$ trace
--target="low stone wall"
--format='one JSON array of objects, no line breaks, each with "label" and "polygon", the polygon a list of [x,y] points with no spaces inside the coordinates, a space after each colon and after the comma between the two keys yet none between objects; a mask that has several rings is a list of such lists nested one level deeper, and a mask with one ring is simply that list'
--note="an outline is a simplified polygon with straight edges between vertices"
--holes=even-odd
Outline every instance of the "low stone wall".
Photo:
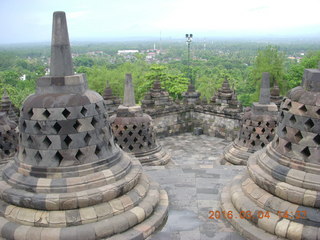
[{"label": "low stone wall", "polygon": [[225,115],[226,114],[219,114],[215,112],[205,111],[202,109],[195,108],[191,106],[192,107],[185,107],[177,108],[171,111],[166,110],[150,111],[146,110],[145,112],[150,115],[153,119],[154,129],[156,132],[158,137],[162,137],[176,135],[187,132],[192,132],[195,127],[199,127],[203,128],[204,134],[217,137],[223,138],[231,141],[236,138],[240,128],[240,121],[238,117]]},{"label": "low stone wall", "polygon": [[194,128],[194,124],[192,116],[192,112],[188,111],[178,111],[176,112],[168,112],[165,114],[157,114],[156,116],[152,116],[153,119],[154,129],[156,132],[158,137],[162,137],[176,135],[187,132],[191,132]]},{"label": "low stone wall", "polygon": [[221,116],[216,115],[213,113],[209,113],[193,112],[192,115],[193,122],[195,127],[202,127],[204,132],[204,134],[217,137],[223,138],[231,141],[235,139],[236,138],[240,128],[240,122],[238,119],[228,118]]}]

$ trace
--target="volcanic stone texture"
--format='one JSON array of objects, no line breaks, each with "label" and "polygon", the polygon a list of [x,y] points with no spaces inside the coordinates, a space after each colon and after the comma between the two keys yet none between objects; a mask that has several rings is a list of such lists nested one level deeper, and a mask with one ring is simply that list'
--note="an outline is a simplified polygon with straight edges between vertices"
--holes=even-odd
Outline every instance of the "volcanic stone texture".
[{"label": "volcanic stone texture", "polygon": [[252,110],[245,112],[242,118],[242,125],[238,137],[230,144],[224,149],[224,158],[222,162],[225,163],[225,162],[238,165],[246,165],[247,161],[251,154],[265,147],[268,143],[272,141],[275,135],[275,128],[277,125],[277,120],[278,108],[274,103],[270,103],[270,97],[269,76],[267,73],[263,78],[261,87],[259,103],[253,103]]},{"label": "volcanic stone texture", "polygon": [[[167,194],[158,184],[151,180],[143,173],[141,165],[138,161],[122,151],[115,143],[109,122],[105,102],[99,94],[87,88],[87,80],[83,74],[75,75],[65,75],[70,73],[70,65],[59,73],[61,65],[53,63],[55,67],[55,76],[49,76],[43,77],[38,80],[36,93],[26,99],[23,106],[19,124],[20,132],[19,152],[14,161],[8,163],[3,171],[0,183],[0,236],[5,239],[69,239],[145,239],[166,220],[168,204]],[[54,33],[58,40],[67,38],[58,34],[67,34],[66,27],[58,24],[66,24],[65,12],[54,12]],[[62,51],[62,56],[57,53],[53,61],[68,60],[71,56],[70,51]],[[69,49],[69,45],[64,41],[61,46],[53,39],[53,51]],[[56,24],[60,26],[55,29]]]},{"label": "volcanic stone texture", "polygon": [[107,105],[107,110],[109,114],[114,114],[121,103],[121,99],[113,95],[111,87],[110,87],[108,83],[104,91],[103,97],[105,101],[106,107]]},{"label": "volcanic stone texture", "polygon": [[5,112],[0,112],[0,165],[7,163],[8,161],[12,159],[17,150],[18,144],[18,135],[16,131],[17,125],[14,121],[10,120]]},{"label": "volcanic stone texture", "polygon": [[0,107],[0,111],[2,112],[6,112],[7,116],[13,121],[16,123],[18,123],[18,117],[16,113],[17,112],[19,111],[13,104],[10,99],[6,91],[4,91],[1,101]]},{"label": "volcanic stone texture", "polygon": [[125,92],[127,92],[127,96],[124,100],[124,105],[119,105],[116,115],[113,115],[110,119],[116,143],[118,144],[120,148],[138,158],[141,163],[145,165],[162,165],[167,164],[170,159],[170,155],[164,151],[157,141],[155,131],[154,133],[152,118],[148,115],[142,112],[141,106],[135,105],[131,74],[127,74],[126,77]]},{"label": "volcanic stone texture", "polygon": [[183,98],[184,105],[185,104],[191,104],[189,105],[199,104],[200,102],[200,93],[196,91],[195,87],[191,84],[188,86],[188,90],[182,94]]},{"label": "volcanic stone texture", "polygon": [[[295,239],[320,239],[320,233],[320,161],[320,69],[306,69],[302,86],[292,89],[284,100],[281,106],[279,122],[274,140],[263,149],[253,154],[249,159],[247,167],[248,172],[235,178],[230,186],[224,189],[221,196],[221,206],[224,211],[232,211],[234,216],[239,216],[240,212],[249,212],[253,217],[246,219],[234,218],[228,219],[242,234],[250,239],[276,239],[280,238]],[[270,218],[261,217],[261,213],[270,213]]]}]

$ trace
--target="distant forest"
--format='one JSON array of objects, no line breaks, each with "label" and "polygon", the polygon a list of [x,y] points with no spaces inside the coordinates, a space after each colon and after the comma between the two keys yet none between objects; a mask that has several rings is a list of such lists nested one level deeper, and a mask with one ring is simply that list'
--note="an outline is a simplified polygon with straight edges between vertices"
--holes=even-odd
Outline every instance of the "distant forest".
[{"label": "distant forest", "polygon": [[[194,80],[196,88],[201,94],[202,99],[209,101],[217,89],[221,87],[222,82],[226,77],[237,94],[238,98],[245,107],[258,100],[260,83],[262,72],[271,72],[271,84],[278,84],[283,95],[290,89],[301,84],[304,68],[317,68],[320,60],[320,44],[316,42],[284,42],[273,44],[261,42],[197,40],[191,43],[190,60],[190,67],[188,63],[187,47],[184,41],[142,42],[77,43],[72,44],[73,61],[75,72],[86,74],[90,88],[102,94],[107,82],[112,87],[114,95],[122,97],[124,77],[126,73],[132,73],[135,89],[136,100],[139,104],[155,79],[162,81],[162,85],[174,99],[181,98],[182,92],[186,91],[190,78]],[[24,99],[35,91],[35,83],[38,78],[48,73],[50,54],[50,44],[43,44],[29,45],[6,45],[0,46],[0,96],[5,88],[15,106],[20,107]],[[118,50],[139,50],[135,53],[118,54]]]}]

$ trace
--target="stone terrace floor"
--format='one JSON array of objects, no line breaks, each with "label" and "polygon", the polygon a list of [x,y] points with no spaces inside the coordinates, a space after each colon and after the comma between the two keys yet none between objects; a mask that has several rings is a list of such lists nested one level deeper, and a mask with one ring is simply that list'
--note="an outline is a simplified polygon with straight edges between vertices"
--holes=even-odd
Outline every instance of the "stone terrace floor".
[{"label": "stone terrace floor", "polygon": [[195,136],[190,133],[186,133],[178,136],[168,137],[160,139],[161,146],[172,155],[172,161],[165,166],[144,166],[143,169],[167,191],[169,198],[169,215],[166,225],[159,231],[153,234],[148,240],[194,240],[219,239],[223,240],[236,239],[243,239],[224,218],[213,220],[209,219],[209,211],[220,210],[219,202],[220,192],[225,185],[235,176],[245,170],[245,166],[224,166],[219,163],[222,155],[223,149],[228,143],[226,140],[204,135]]}]

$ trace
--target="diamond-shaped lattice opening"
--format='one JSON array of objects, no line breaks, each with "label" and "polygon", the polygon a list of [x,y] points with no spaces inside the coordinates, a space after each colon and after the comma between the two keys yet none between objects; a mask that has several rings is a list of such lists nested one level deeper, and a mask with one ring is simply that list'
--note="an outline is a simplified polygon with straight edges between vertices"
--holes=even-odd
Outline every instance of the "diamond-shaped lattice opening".
[{"label": "diamond-shaped lattice opening", "polygon": [[59,166],[61,162],[63,158],[63,157],[59,152],[58,150],[54,156],[54,159],[59,162]]},{"label": "diamond-shaped lattice opening", "polygon": [[61,125],[56,122],[53,126],[54,130],[55,128],[56,133],[60,133],[58,132],[60,131],[62,127],[60,126]]},{"label": "diamond-shaped lattice opening", "polygon": [[45,116],[47,118],[49,118],[50,114],[51,115],[49,111],[47,109],[42,113],[44,117]]},{"label": "diamond-shaped lattice opening", "polygon": [[292,146],[291,142],[287,142],[284,147],[285,147],[287,151],[291,151],[292,150]]},{"label": "diamond-shaped lattice opening", "polygon": [[122,136],[123,134],[123,132],[121,131],[119,131],[119,135]]},{"label": "diamond-shaped lattice opening", "polygon": [[320,145],[320,136],[318,133],[313,139],[313,140],[316,144]]},{"label": "diamond-shaped lattice opening", "polygon": [[80,160],[84,157],[84,155],[81,150],[78,150],[75,156],[77,160],[81,161]]},{"label": "diamond-shaped lattice opening", "polygon": [[261,122],[258,122],[258,126],[262,125],[261,124]]},{"label": "diamond-shaped lattice opening", "polygon": [[41,154],[37,151],[37,152],[34,157],[38,163],[42,160],[42,158]]},{"label": "diamond-shaped lattice opening", "polygon": [[108,145],[109,150],[112,146],[111,142],[109,140]]},{"label": "diamond-shaped lattice opening", "polygon": [[255,142],[253,140],[251,143],[252,146],[255,146]]},{"label": "diamond-shaped lattice opening", "polygon": [[266,144],[262,143],[260,145],[262,148],[266,146],[264,145]]},{"label": "diamond-shaped lattice opening", "polygon": [[25,158],[26,156],[26,150],[24,148],[22,152],[22,157]]},{"label": "diamond-shaped lattice opening", "polygon": [[268,123],[267,121],[266,126],[269,127],[270,125],[269,121]]},{"label": "diamond-shaped lattice opening", "polygon": [[148,141],[148,146],[150,147],[152,144],[152,142]]},{"label": "diamond-shaped lattice opening", "polygon": [[279,142],[279,136],[276,140],[276,143],[278,146]]},{"label": "diamond-shaped lattice opening", "polygon": [[80,111],[83,116],[85,116],[87,112],[87,109],[84,107],[82,107],[82,109]]},{"label": "diamond-shaped lattice opening", "polygon": [[284,113],[283,110],[280,114],[280,117],[282,121],[284,118]]},{"label": "diamond-shaped lattice opening", "polygon": [[142,136],[142,131],[141,128],[138,132],[138,135]]},{"label": "diamond-shaped lattice opening", "polygon": [[98,156],[100,156],[101,150],[101,148],[97,145],[95,149],[95,154]]},{"label": "diamond-shaped lattice opening", "polygon": [[304,137],[303,136],[299,130],[295,135],[295,138],[297,142],[302,141],[300,140]]},{"label": "diamond-shaped lattice opening", "polygon": [[135,143],[139,140],[135,137],[133,141],[135,142],[133,143]]},{"label": "diamond-shaped lattice opening", "polygon": [[85,140],[86,144],[90,144],[89,143],[91,139],[91,137],[89,133],[87,133],[84,138],[84,142]]},{"label": "diamond-shaped lattice opening", "polygon": [[128,149],[131,151],[135,148],[131,145],[129,145]]},{"label": "diamond-shaped lattice opening", "polygon": [[305,157],[309,157],[311,155],[310,151],[308,147],[305,147],[301,152],[301,154]]},{"label": "diamond-shaped lattice opening", "polygon": [[67,117],[69,116],[71,112],[67,109],[64,109],[62,112],[62,113],[65,118],[69,118]]},{"label": "diamond-shaped lattice opening", "polygon": [[52,143],[50,139],[46,136],[43,141],[44,145],[48,148],[51,144]]},{"label": "diamond-shaped lattice opening", "polygon": [[292,115],[289,119],[289,121],[292,123],[290,124],[295,124],[296,123],[296,119],[294,115]]},{"label": "diamond-shaped lattice opening", "polygon": [[68,147],[72,141],[72,139],[67,135],[63,141],[65,142]]},{"label": "diamond-shaped lattice opening", "polygon": [[137,128],[136,124],[135,126],[134,124],[132,128],[135,130]]},{"label": "diamond-shaped lattice opening", "polygon": [[95,118],[94,116],[91,121],[91,124],[94,128],[95,126],[98,122]]},{"label": "diamond-shaped lattice opening", "polygon": [[303,105],[298,109],[303,112],[307,112],[307,109],[305,105]]},{"label": "diamond-shaped lattice opening", "polygon": [[128,130],[126,129],[128,128],[125,124],[124,129],[124,130]]},{"label": "diamond-shaped lattice opening", "polygon": [[120,127],[117,125],[115,125],[115,129],[118,129]]},{"label": "diamond-shaped lattice opening", "polygon": [[38,131],[42,130],[41,129],[41,127],[37,121],[36,124],[35,123],[34,128]]},{"label": "diamond-shaped lattice opening", "polygon": [[269,136],[271,135],[267,135],[266,138],[268,141],[269,141],[271,137]]},{"label": "diamond-shaped lattice opening", "polygon": [[284,128],[282,130],[283,134],[287,134],[287,130],[286,127],[282,127]]},{"label": "diamond-shaped lattice opening", "polygon": [[125,137],[123,141],[126,143],[128,142],[128,139],[126,138]]},{"label": "diamond-shaped lattice opening", "polygon": [[139,146],[139,149],[142,149],[143,147],[143,145],[141,143]]},{"label": "diamond-shaped lattice opening", "polygon": [[22,126],[23,130],[22,128],[23,132],[26,128],[26,122],[24,120]]},{"label": "diamond-shaped lattice opening", "polygon": [[316,112],[319,116],[320,114],[320,107]]},{"label": "diamond-shaped lattice opening", "polygon": [[292,106],[292,104],[290,100],[287,105],[288,107],[289,110]]},{"label": "diamond-shaped lattice opening", "polygon": [[143,138],[143,141],[147,141],[145,140],[147,139],[145,135]]},{"label": "diamond-shaped lattice opening", "polygon": [[97,103],[96,105],[95,103],[95,109],[99,114],[100,112],[100,108]]},{"label": "diamond-shaped lattice opening", "polygon": [[27,141],[28,143],[33,144],[33,141],[31,137],[32,136],[28,136]]},{"label": "diamond-shaped lattice opening", "polygon": [[74,125],[73,124],[74,129],[78,131],[78,130],[81,125],[81,124],[77,119]]},{"label": "diamond-shaped lattice opening", "polygon": [[29,118],[32,118],[33,114],[33,109],[31,108],[27,113]]},{"label": "diamond-shaped lattice opening", "polygon": [[256,128],[252,128],[254,129],[251,131],[256,132]]},{"label": "diamond-shaped lattice opening", "polygon": [[262,131],[263,134],[266,130],[265,129],[265,128],[262,128],[261,132]]},{"label": "diamond-shaped lattice opening", "polygon": [[246,143],[246,140],[243,140],[243,143]]},{"label": "diamond-shaped lattice opening", "polygon": [[308,129],[309,131],[314,125],[314,124],[312,120],[310,119],[308,119],[305,123],[305,125]]},{"label": "diamond-shaped lattice opening", "polygon": [[131,136],[133,135],[133,132],[129,131],[128,135]]},{"label": "diamond-shaped lattice opening", "polygon": [[117,143],[118,141],[117,137],[114,137],[114,142]]},{"label": "diamond-shaped lattice opening", "polygon": [[260,139],[260,135],[257,135],[256,138],[259,139]]}]

